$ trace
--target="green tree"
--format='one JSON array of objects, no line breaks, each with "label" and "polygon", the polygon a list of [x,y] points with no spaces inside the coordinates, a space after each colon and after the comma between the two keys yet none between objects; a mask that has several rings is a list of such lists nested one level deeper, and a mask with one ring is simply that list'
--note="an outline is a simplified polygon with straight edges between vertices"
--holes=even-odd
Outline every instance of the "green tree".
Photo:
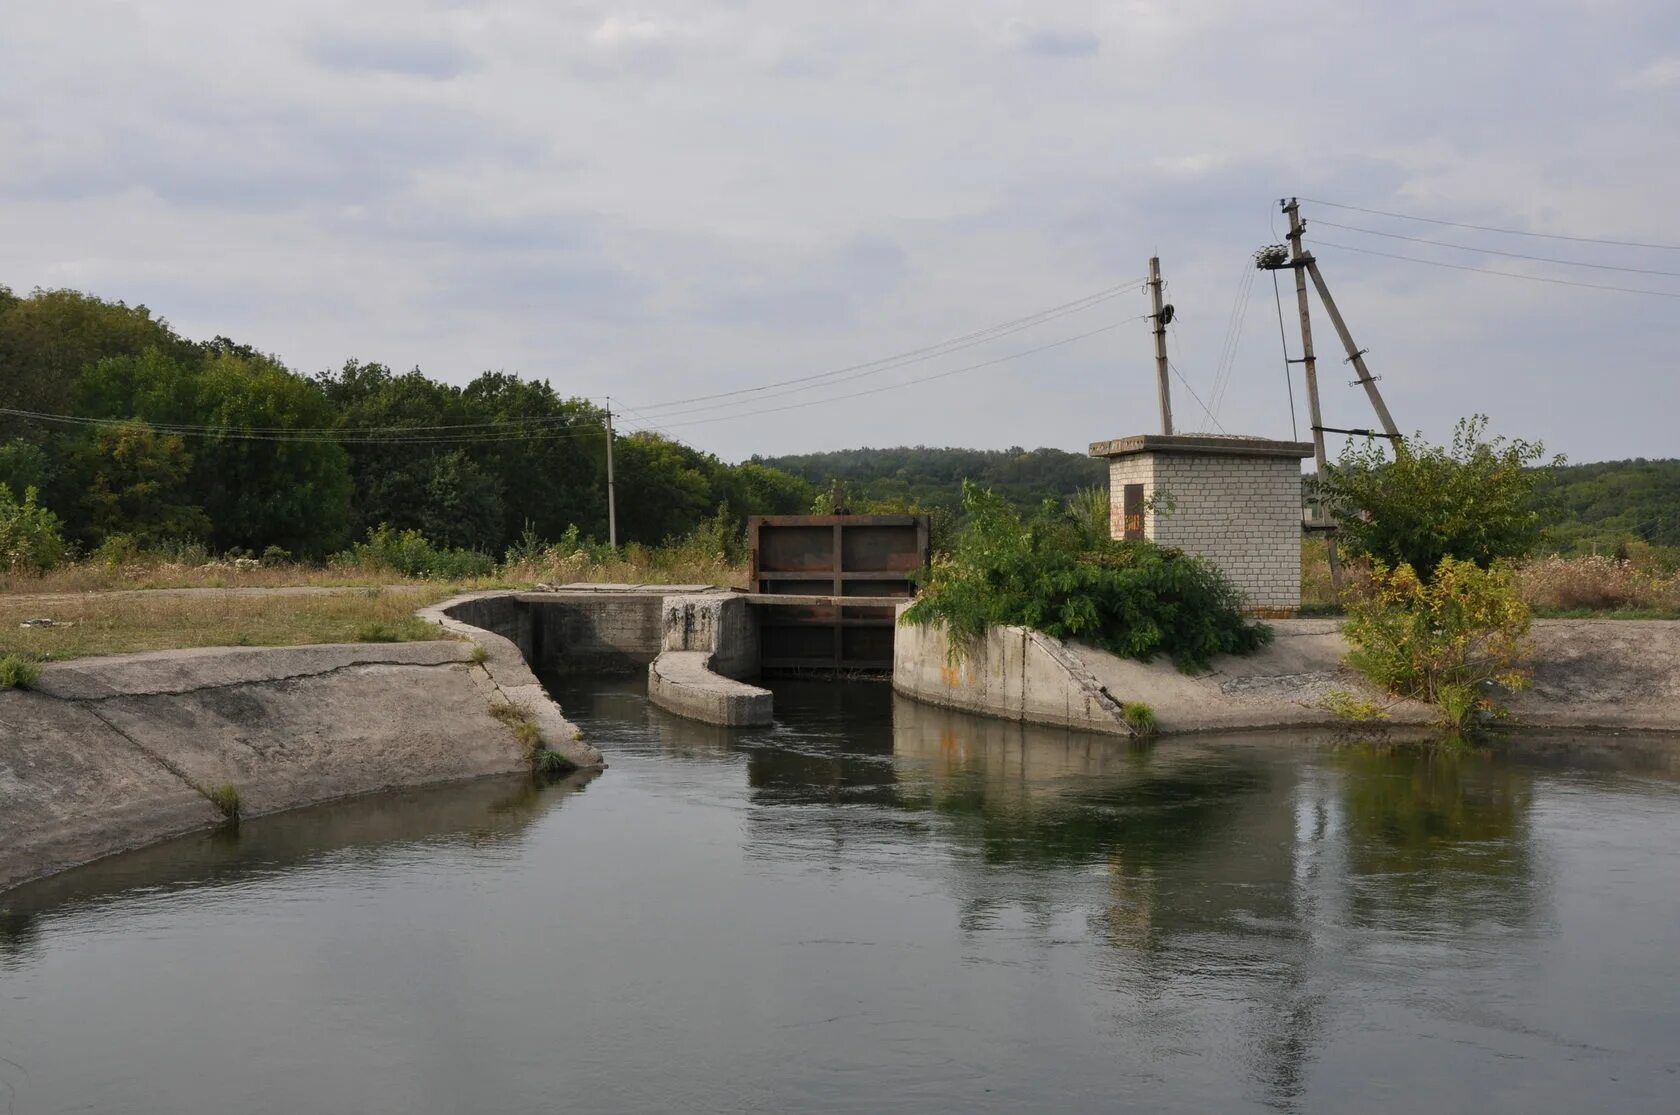
[{"label": "green tree", "polygon": [[126,534],[142,546],[151,546],[163,541],[210,537],[211,525],[202,508],[191,502],[187,487],[194,463],[181,436],[159,434],[143,421],[135,420],[100,429],[81,446],[74,467],[82,493],[81,505],[85,518],[87,544],[96,546],[112,534]]},{"label": "green tree", "polygon": [[1536,493],[1537,475],[1530,466],[1544,458],[1543,445],[1519,439],[1486,438],[1487,416],[1477,415],[1458,422],[1450,447],[1433,446],[1418,436],[1396,444],[1392,461],[1374,439],[1348,445],[1323,480],[1322,490],[1340,520],[1338,538],[1351,554],[1365,555],[1388,566],[1408,565],[1427,581],[1442,560],[1449,557],[1470,561],[1485,569],[1498,559],[1522,557],[1532,552],[1542,540],[1542,521]]},{"label": "green tree", "polygon": [[633,433],[616,441],[615,463],[619,533],[619,541],[652,544],[687,533],[714,509],[712,482],[716,464],[715,459],[669,439],[650,433]]},{"label": "green tree", "polygon": [[[36,290],[23,299],[0,287],[0,370],[0,406],[57,414],[69,412],[80,375],[91,364],[111,356],[136,355],[150,347],[181,354],[192,348],[143,305],[132,307],[71,290]],[[0,429],[24,429],[29,424],[10,419]]]},{"label": "green tree", "polygon": [[199,450],[194,484],[213,525],[217,548],[240,547],[257,551],[273,545],[300,556],[320,556],[339,549],[349,540],[350,475],[345,450],[331,440],[259,440],[237,434],[254,429],[281,431],[323,429],[333,425],[334,413],[319,387],[270,360],[224,352],[208,357],[199,376],[198,397],[203,423],[229,431],[225,436],[209,436]]}]

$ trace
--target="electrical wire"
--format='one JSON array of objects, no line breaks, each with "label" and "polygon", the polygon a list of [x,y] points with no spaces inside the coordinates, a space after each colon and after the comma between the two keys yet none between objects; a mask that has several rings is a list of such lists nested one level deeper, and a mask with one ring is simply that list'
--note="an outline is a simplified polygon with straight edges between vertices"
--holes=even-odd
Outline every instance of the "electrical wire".
[{"label": "electrical wire", "polygon": [[785,405],[689,421],[671,422],[670,426],[679,427],[713,423],[764,414],[776,413],[871,395],[946,378],[955,375],[994,366],[1059,347],[1114,330],[1125,324],[1146,318],[1150,315],[1138,315],[1117,322],[1016,353],[918,378],[856,392]]},{"label": "electrical wire", "polygon": [[1175,364],[1169,359],[1169,367],[1207,416],[1219,432],[1223,434],[1227,433],[1213,413],[1197,394],[1194,389]]},{"label": "electrical wire", "polygon": [[790,394],[809,389],[798,385],[810,384],[823,385],[817,381],[855,379],[945,355],[991,341],[1097,305],[1126,293],[1135,286],[1135,281],[1128,281],[1057,306],[931,345],[895,355],[831,370],[764,384],[655,403],[642,404],[641,411],[657,411],[687,406],[695,403],[759,393]]},{"label": "electrical wire", "polygon": [[1374,215],[1479,231],[1573,242],[1655,250],[1680,251],[1680,244],[1671,244],[1554,234],[1465,223],[1355,206],[1320,199],[1300,198],[1304,202]]},{"label": "electrical wire", "polygon": [[1292,440],[1299,441],[1296,406],[1293,395],[1292,373],[1287,352],[1287,338],[1281,306],[1281,297],[1276,270],[1272,270],[1272,276],[1283,357],[1283,364],[1290,409]]},{"label": "electrical wire", "polygon": [[1668,298],[1680,298],[1680,292],[1661,291],[1644,288],[1634,288],[1515,273],[1385,252],[1322,240],[1315,237],[1316,243],[1322,246],[1392,259],[1519,280],[1616,292],[1646,295]]},{"label": "electrical wire", "polygon": [[[285,443],[326,443],[360,445],[488,444],[518,441],[562,440],[577,437],[596,437],[606,432],[604,425],[593,424],[550,432],[487,432],[464,435],[430,434],[423,436],[406,436],[400,427],[396,436],[367,437],[367,429],[348,428],[337,431],[254,432],[216,427],[189,428],[184,426],[151,425],[156,432],[211,439]],[[673,422],[655,427],[668,434],[668,426],[688,426],[797,409],[894,390],[992,366],[1053,349],[1109,331],[1148,315],[1140,315],[1029,349],[931,375],[865,390],[775,407],[718,416],[712,418]],[[91,418],[0,407],[0,414],[73,426],[100,428],[132,425],[137,419]]]},{"label": "electrical wire", "polygon": [[1645,275],[1680,278],[1680,272],[1596,263],[1506,251],[1493,248],[1470,246],[1337,223],[1316,217],[1313,223],[1343,230],[1430,245],[1531,261]]},{"label": "electrical wire", "polygon": [[36,421],[84,428],[114,428],[143,423],[152,431],[166,435],[207,439],[286,443],[319,443],[349,445],[483,444],[513,441],[567,440],[574,438],[593,438],[605,432],[605,426],[591,423],[546,432],[482,431],[462,435],[434,434],[407,436],[399,431],[392,436],[368,436],[371,428],[348,427],[326,431],[302,429],[288,434],[267,429],[259,432],[229,427],[184,428],[167,424],[154,424],[139,418],[97,418],[63,415],[0,407],[0,414]]}]

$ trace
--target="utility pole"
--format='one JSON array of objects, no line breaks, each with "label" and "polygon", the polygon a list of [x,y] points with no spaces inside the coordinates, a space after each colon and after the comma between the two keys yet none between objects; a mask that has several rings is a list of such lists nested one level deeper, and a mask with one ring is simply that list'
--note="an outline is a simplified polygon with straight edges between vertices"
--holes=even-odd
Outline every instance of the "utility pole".
[{"label": "utility pole", "polygon": [[1374,379],[1364,361],[1364,351],[1357,348],[1313,257],[1306,256],[1306,268],[1348,355],[1358,375],[1358,382],[1363,386],[1381,425],[1391,441],[1398,443],[1400,435]]},{"label": "utility pole", "polygon": [[[1300,361],[1303,365],[1313,439],[1317,484],[1322,484],[1327,472],[1327,458],[1312,336],[1305,271],[1310,261],[1304,250],[1302,240],[1304,227],[1300,219],[1298,198],[1291,198],[1280,204],[1289,221],[1290,268],[1294,270],[1302,345],[1302,355]],[[1341,584],[1340,565],[1334,535],[1327,532],[1327,557],[1333,590],[1339,593]],[[1324,505],[1315,490],[1313,520],[1320,526],[1325,525]]]},{"label": "utility pole", "polygon": [[614,480],[613,447],[614,438],[610,397],[606,400],[605,421],[607,437],[606,452],[607,486],[607,496],[609,523],[609,546],[616,551],[616,513]]},{"label": "utility pole", "polygon": [[1167,352],[1166,327],[1172,316],[1172,307],[1163,305],[1163,285],[1160,272],[1160,262],[1158,257],[1152,257],[1149,262],[1149,285],[1151,289],[1154,329],[1159,401],[1163,434],[1173,434],[1173,425],[1170,400],[1169,367]]}]

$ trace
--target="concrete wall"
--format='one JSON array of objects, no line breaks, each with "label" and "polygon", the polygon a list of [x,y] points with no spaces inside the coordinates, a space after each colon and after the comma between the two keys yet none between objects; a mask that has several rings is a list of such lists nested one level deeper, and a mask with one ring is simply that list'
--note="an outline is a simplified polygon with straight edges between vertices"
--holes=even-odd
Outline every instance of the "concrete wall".
[{"label": "concrete wall", "polygon": [[655,588],[637,592],[559,592],[525,593],[513,597],[534,616],[534,644],[526,649],[534,665],[540,669],[562,672],[633,672],[644,668],[662,650],[661,606],[666,594]]},{"label": "concrete wall", "polygon": [[712,724],[733,726],[769,724],[773,718],[773,698],[769,691],[738,680],[758,674],[760,641],[756,618],[746,600],[726,593],[666,596],[661,609],[662,651],[648,667],[648,695],[654,704],[678,715]]},{"label": "concrete wall", "polygon": [[941,625],[918,626],[900,622],[895,633],[893,687],[900,694],[933,704],[1018,721],[1120,735],[1131,735],[1119,706],[1062,643],[1021,627],[994,627],[975,645],[962,647],[954,656],[951,638]]},{"label": "concrete wall", "polygon": [[[1184,674],[1163,657],[1145,664],[1081,644],[1065,644],[1015,628],[999,628],[957,665],[947,661],[948,642],[940,629],[899,625],[895,648],[894,689],[910,698],[1010,720],[1108,730],[1095,708],[1078,700],[1093,690],[1107,700],[1147,703],[1163,733],[1182,733],[1342,727],[1348,722],[1321,706],[1325,696],[1339,691],[1381,707],[1385,719],[1360,729],[1413,736],[1431,731],[1439,718],[1435,710],[1421,703],[1394,699],[1376,689],[1344,664],[1348,648],[1336,619],[1274,620],[1272,643],[1254,655],[1217,657],[1201,674]],[[1582,729],[1680,731],[1680,621],[1542,620],[1534,624],[1535,659],[1532,688],[1500,697],[1510,711],[1509,731]]]},{"label": "concrete wall", "polygon": [[1111,534],[1122,537],[1122,495],[1125,484],[1139,483],[1158,506],[1145,511],[1145,537],[1213,561],[1245,594],[1252,609],[1293,612],[1300,604],[1302,499],[1300,461],[1291,458],[1142,452],[1110,459]]},{"label": "concrete wall", "polygon": [[0,693],[0,887],[224,821],[200,790],[230,784],[237,788],[245,815],[258,815],[349,795],[527,769],[525,752],[508,727],[489,713],[496,687],[484,665],[471,663],[472,644],[452,640],[412,644],[192,650],[82,660],[45,666],[36,691]]}]

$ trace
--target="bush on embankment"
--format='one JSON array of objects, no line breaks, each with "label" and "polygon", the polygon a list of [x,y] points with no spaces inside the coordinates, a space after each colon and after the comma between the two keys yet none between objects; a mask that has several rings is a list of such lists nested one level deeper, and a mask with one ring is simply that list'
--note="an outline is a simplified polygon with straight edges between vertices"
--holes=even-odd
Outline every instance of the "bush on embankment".
[{"label": "bush on embankment", "polygon": [[1495,689],[1526,689],[1532,675],[1525,662],[1531,655],[1529,610],[1518,594],[1511,570],[1501,564],[1484,570],[1473,562],[1442,558],[1428,581],[1419,577],[1409,565],[1374,567],[1369,588],[1351,604],[1344,633],[1352,646],[1348,662],[1387,692],[1436,705],[1448,730],[1459,735],[1504,712],[1493,696]]},{"label": "bush on embankment", "polygon": [[1203,669],[1216,654],[1254,652],[1270,638],[1270,629],[1243,617],[1241,595],[1215,567],[1177,550],[1138,540],[1113,540],[1089,514],[1048,501],[1034,514],[1026,517],[997,495],[970,485],[963,490],[967,521],[950,555],[940,559],[922,576],[921,595],[904,616],[907,623],[944,623],[958,646],[975,642],[993,625],[1021,625],[1058,638],[1084,640],[1116,654],[1144,660],[1165,653],[1183,670]]}]

